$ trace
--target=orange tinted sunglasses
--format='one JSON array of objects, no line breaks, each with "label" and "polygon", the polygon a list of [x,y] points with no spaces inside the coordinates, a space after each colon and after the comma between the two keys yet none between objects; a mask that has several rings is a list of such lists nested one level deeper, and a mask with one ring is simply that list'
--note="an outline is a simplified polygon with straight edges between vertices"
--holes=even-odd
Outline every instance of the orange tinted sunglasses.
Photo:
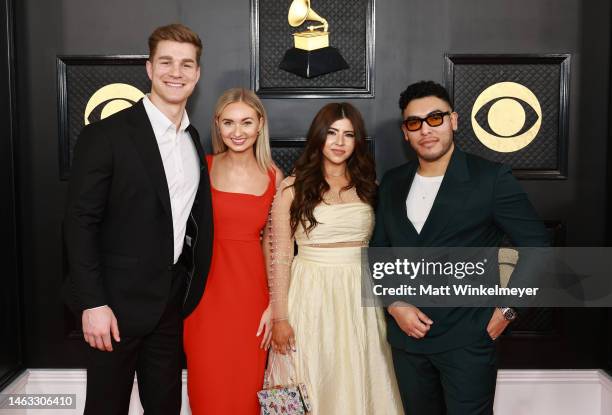
[{"label": "orange tinted sunglasses", "polygon": [[414,132],[420,130],[424,121],[431,127],[436,127],[442,125],[444,121],[444,116],[452,114],[448,111],[446,112],[437,112],[430,114],[424,118],[417,117],[415,116],[406,118],[402,123],[408,131]]}]

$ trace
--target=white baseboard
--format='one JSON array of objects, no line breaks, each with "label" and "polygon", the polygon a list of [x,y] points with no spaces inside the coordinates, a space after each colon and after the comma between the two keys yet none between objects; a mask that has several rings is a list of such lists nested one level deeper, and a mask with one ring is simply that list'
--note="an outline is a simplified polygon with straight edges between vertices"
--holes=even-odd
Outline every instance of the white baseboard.
[{"label": "white baseboard", "polygon": [[602,370],[499,370],[495,404],[495,415],[545,415],[549,414],[562,415],[578,414],[583,415],[606,415],[611,413],[610,408],[612,397],[612,380]]},{"label": "white baseboard", "polygon": [[[612,414],[612,378],[600,370],[499,370],[495,406],[495,415],[607,415]],[[74,415],[83,413],[86,385],[86,370],[52,369],[28,369],[1,393],[6,394],[64,393],[75,394],[77,398],[75,410],[63,410],[61,415]],[[58,415],[58,410],[8,410],[2,409],[0,415]],[[138,398],[137,383],[133,389],[129,415],[142,415],[143,411]],[[181,415],[190,415],[186,387],[187,375],[183,371],[183,401]]]},{"label": "white baseboard", "polygon": [[612,414],[612,377],[603,372],[600,373],[602,388],[602,398],[601,396],[602,403],[601,407],[602,409],[601,414]]}]

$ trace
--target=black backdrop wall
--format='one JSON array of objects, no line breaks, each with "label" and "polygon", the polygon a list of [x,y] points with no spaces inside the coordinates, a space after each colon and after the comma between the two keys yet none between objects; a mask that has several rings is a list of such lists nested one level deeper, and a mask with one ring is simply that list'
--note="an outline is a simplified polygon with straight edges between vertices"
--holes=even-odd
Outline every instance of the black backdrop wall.
[{"label": "black backdrop wall", "polygon": [[0,206],[0,220],[2,224],[2,235],[4,235],[3,266],[0,293],[0,332],[2,336],[0,343],[0,390],[22,366],[23,360],[22,347],[20,282],[18,270],[18,248],[16,228],[16,220],[13,146],[16,131],[14,121],[16,115],[14,81],[15,74],[13,56],[13,23],[12,2],[8,0],[2,0],[0,6],[0,124],[3,132],[0,141],[0,164],[1,168],[0,183],[0,193],[2,202]]},{"label": "black backdrop wall", "polygon": [[[66,183],[59,180],[57,101],[55,60],[57,55],[147,54],[146,38],[155,26],[177,21],[187,24],[200,34],[205,44],[200,83],[190,105],[190,117],[209,145],[208,125],[215,100],[226,87],[250,85],[250,30],[249,3],[244,0],[213,1],[209,0],[109,0],[105,1],[59,0],[53,2],[22,0],[16,4],[18,99],[19,117],[17,167],[21,242],[26,336],[25,358],[27,367],[82,367],[82,341],[68,336],[73,323],[62,306],[58,292],[63,278],[61,229]],[[569,179],[561,181],[526,181],[522,182],[542,218],[563,223],[567,245],[602,245],[606,238],[606,186],[610,36],[610,0],[547,0],[441,0],[434,2],[422,0],[377,0],[376,5],[376,64],[375,98],[351,100],[363,111],[370,135],[374,137],[379,175],[408,157],[399,128],[398,94],[407,84],[424,78],[443,82],[443,53],[572,53],[570,94]],[[603,341],[605,313],[600,310],[557,310],[553,334],[543,336],[535,334],[507,339],[501,345],[503,367],[601,367],[605,362]],[[276,138],[303,136],[315,112],[328,100],[298,99],[271,99],[264,101],[271,119],[271,135]]]},{"label": "black backdrop wall", "polygon": [[[612,143],[612,30],[610,33],[610,46],[611,54],[609,57],[609,75],[610,73],[608,120],[608,143]],[[612,331],[608,332],[607,345],[607,350],[605,353],[607,356],[607,368],[609,373],[612,373]],[[608,211],[612,203],[612,163],[608,163],[608,188]],[[612,220],[608,220],[606,246],[612,246]],[[612,327],[612,309],[608,309],[607,314],[608,318],[606,323],[606,327]],[[612,160],[612,145],[608,144],[608,160]],[[610,21],[612,21],[612,7],[610,13]]]}]

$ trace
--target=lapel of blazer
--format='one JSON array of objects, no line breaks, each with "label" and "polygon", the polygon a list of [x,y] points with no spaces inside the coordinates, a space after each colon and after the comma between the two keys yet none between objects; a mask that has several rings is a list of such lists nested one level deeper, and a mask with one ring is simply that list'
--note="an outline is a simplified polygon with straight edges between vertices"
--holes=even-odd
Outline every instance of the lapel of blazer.
[{"label": "lapel of blazer", "polygon": [[466,198],[468,193],[472,186],[470,180],[470,176],[467,164],[466,155],[455,145],[453,153],[439,190],[429,215],[419,236],[420,246],[432,246],[436,245],[436,238],[444,229],[457,211],[462,201]]},{"label": "lapel of blazer", "polygon": [[198,197],[203,192],[207,191],[210,185],[209,182],[208,169],[205,157],[206,155],[204,150],[200,141],[199,134],[197,130],[194,126],[190,124],[186,129],[189,133],[196,149],[200,166],[200,179],[196,195],[196,201],[198,201]]},{"label": "lapel of blazer", "polygon": [[391,196],[391,214],[393,218],[392,223],[397,224],[405,246],[411,246],[415,245],[418,237],[418,233],[409,219],[407,215],[406,200],[418,167],[418,162],[414,161],[407,164],[394,187],[395,188]]},{"label": "lapel of blazer", "polygon": [[186,129],[190,135],[197,152],[198,158],[200,165],[200,170],[206,167],[205,158],[205,153],[200,141],[199,134],[197,130],[194,126],[190,124]]},{"label": "lapel of blazer", "polygon": [[153,186],[155,188],[162,205],[167,214],[171,219],[172,215],[168,186],[162,159],[153,129],[141,99],[130,109],[131,113],[130,120],[130,131],[129,135],[135,145]]},{"label": "lapel of blazer", "polygon": [[196,129],[193,125],[189,124],[187,127],[187,131],[189,134],[198,154],[198,160],[200,163],[200,172],[206,168],[206,154],[203,147],[201,142],[200,144],[200,135]]}]

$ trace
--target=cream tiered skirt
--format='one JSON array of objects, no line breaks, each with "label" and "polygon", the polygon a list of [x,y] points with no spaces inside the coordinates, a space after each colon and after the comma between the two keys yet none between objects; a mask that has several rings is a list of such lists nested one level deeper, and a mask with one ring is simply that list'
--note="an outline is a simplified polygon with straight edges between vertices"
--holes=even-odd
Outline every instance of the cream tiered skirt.
[{"label": "cream tiered skirt", "polygon": [[300,246],[298,255],[293,260],[289,295],[289,320],[295,332],[296,348],[294,359],[298,381],[306,383],[312,403],[314,415],[338,415],[342,414],[361,415],[386,415],[403,414],[392,363],[390,348],[386,340],[386,329],[383,312],[380,308],[361,306],[361,248],[352,247],[332,248],[321,248]]}]

